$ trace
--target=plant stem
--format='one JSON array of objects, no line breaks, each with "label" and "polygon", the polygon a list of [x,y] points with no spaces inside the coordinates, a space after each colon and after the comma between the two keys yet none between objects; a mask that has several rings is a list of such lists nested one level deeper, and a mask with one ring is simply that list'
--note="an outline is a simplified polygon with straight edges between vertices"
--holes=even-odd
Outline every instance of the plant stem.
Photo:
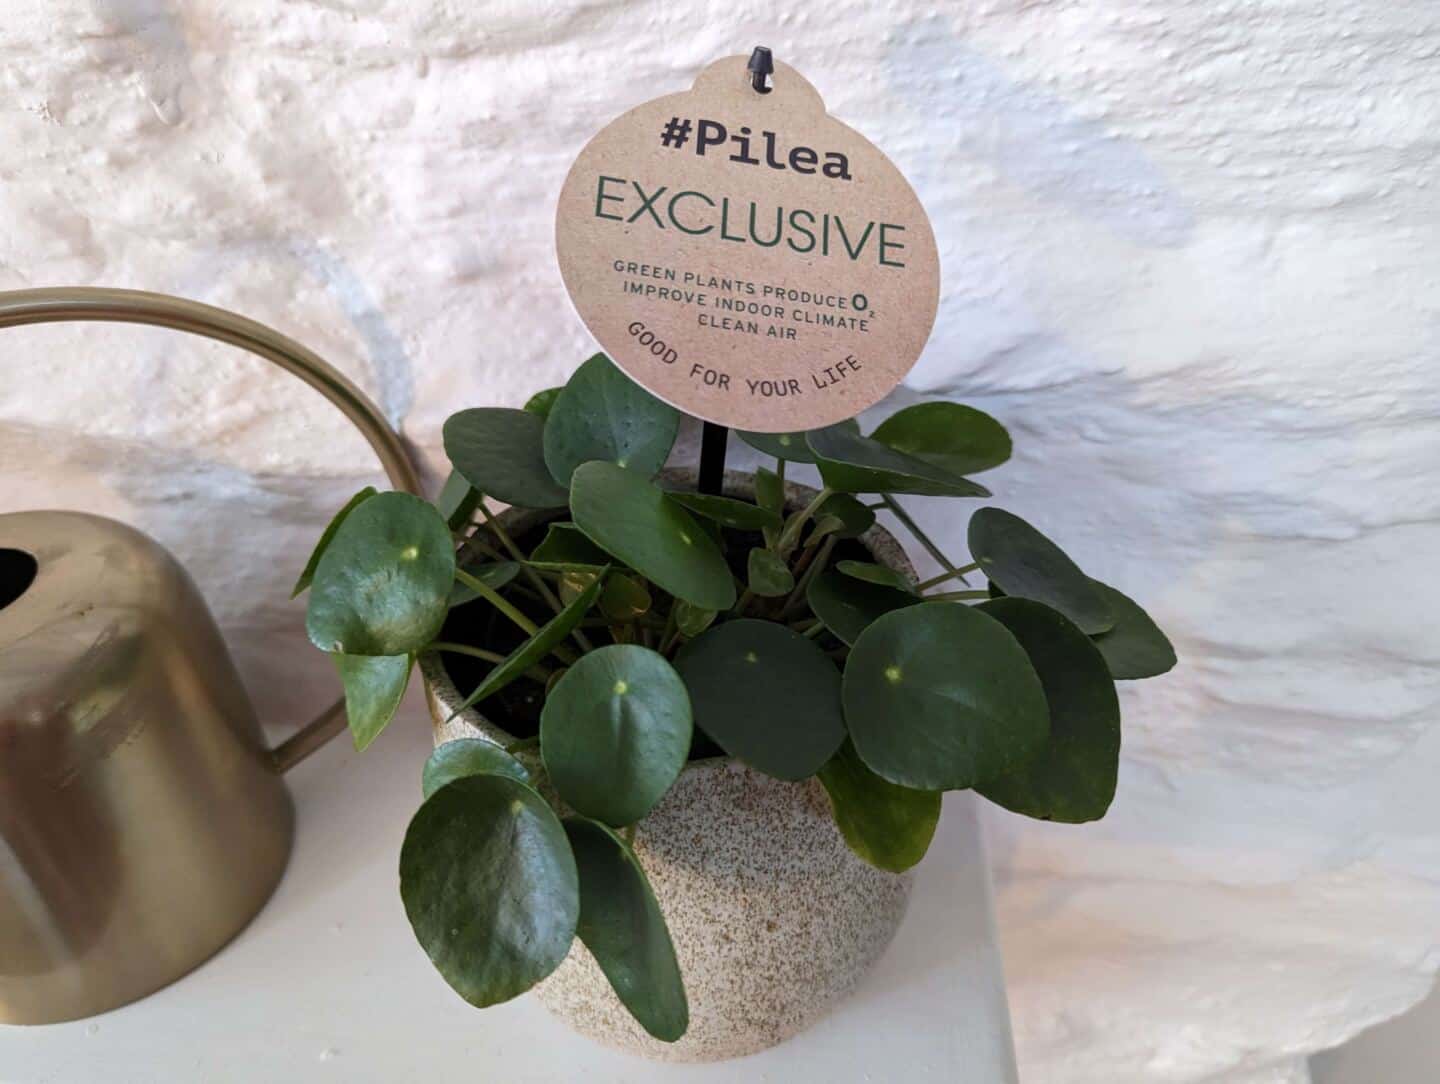
[{"label": "plant stem", "polygon": [[505,751],[513,755],[514,753],[539,746],[539,736],[532,736],[532,737],[521,739],[505,747]]},{"label": "plant stem", "polygon": [[[481,597],[486,599],[515,624],[532,637],[539,631],[538,626],[487,584],[470,574],[457,568],[455,574],[457,580],[474,590]],[[576,660],[576,655],[558,645],[552,651],[560,660],[568,664],[573,664]]]},{"label": "plant stem", "polygon": [[755,596],[751,590],[747,587],[742,592],[731,612],[737,616],[743,616],[745,609],[753,600]]},{"label": "plant stem", "polygon": [[624,829],[622,833],[622,837],[627,846],[633,848],[636,832],[636,824],[631,824]]},{"label": "plant stem", "polygon": [[[505,662],[505,656],[482,649],[452,642],[434,641],[429,645],[433,650],[470,656],[497,664]],[[547,683],[553,672],[548,668],[538,663],[531,666],[525,673],[533,680],[541,684]]]},{"label": "plant stem", "polygon": [[[515,560],[521,564],[522,571],[557,615],[563,611],[563,606],[560,601],[534,569],[529,566],[527,559],[482,499],[478,505],[484,516],[486,525],[492,531]],[[579,629],[574,629],[571,635],[583,651],[589,652],[593,646]]]},{"label": "plant stem", "polygon": [[782,458],[777,458],[777,465],[776,474],[782,485],[782,493],[783,491],[783,485],[785,481],[787,461]]},{"label": "plant stem", "polygon": [[807,506],[790,518],[777,542],[775,550],[782,558],[786,556],[796,543],[805,524],[812,518],[815,513],[835,492],[826,486],[820,490]]},{"label": "plant stem", "polygon": [[820,635],[825,629],[824,622],[817,619],[806,628],[799,630],[801,635],[809,639],[813,639]]},{"label": "plant stem", "polygon": [[948,572],[957,575],[962,582],[968,582],[961,571],[947,557],[890,494],[882,494],[882,504],[890,510],[906,527],[936,561]]},{"label": "plant stem", "polygon": [[811,581],[825,566],[835,545],[836,538],[832,535],[825,539],[818,553],[805,570],[781,608],[781,615],[783,616],[805,598],[806,589]]},{"label": "plant stem", "polygon": [[924,601],[938,601],[985,600],[992,597],[988,590],[970,590],[966,591],[957,591],[926,596]]},{"label": "plant stem", "polygon": [[980,567],[979,562],[975,562],[944,573],[918,584],[917,591],[924,591],[948,580],[957,577],[963,578],[963,573],[974,571]]}]

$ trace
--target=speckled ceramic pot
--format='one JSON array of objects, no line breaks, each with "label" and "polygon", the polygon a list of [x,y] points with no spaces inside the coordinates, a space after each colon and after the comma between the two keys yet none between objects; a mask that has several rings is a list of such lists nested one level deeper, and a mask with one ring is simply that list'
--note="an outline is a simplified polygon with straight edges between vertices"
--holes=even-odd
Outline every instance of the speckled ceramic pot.
[{"label": "speckled ceramic pot", "polygon": [[[650,1038],[623,1008],[597,964],[578,939],[564,963],[535,990],[543,1003],[577,1030],[608,1045],[653,1058],[674,1061],[710,1061],[743,1056],[782,1042],[817,1021],[837,1000],[852,991],[891,941],[904,915],[910,878],[877,870],[852,855],[832,822],[827,797],[817,780],[796,784],[781,782],[724,757],[691,762],[656,808],[639,824],[634,845],[667,920],[686,984],[691,1026],[682,1040],[668,1045]],[[438,742],[477,736],[505,744],[514,740],[501,726],[470,709],[446,722],[462,698],[436,655],[420,658]],[[877,526],[860,539],[879,561],[914,579],[914,569],[893,536]],[[749,475],[728,472],[725,491],[732,496],[752,496]],[[505,522],[512,531],[523,531],[544,517],[512,511]],[[787,495],[792,505],[807,503],[814,491],[791,483]]]}]

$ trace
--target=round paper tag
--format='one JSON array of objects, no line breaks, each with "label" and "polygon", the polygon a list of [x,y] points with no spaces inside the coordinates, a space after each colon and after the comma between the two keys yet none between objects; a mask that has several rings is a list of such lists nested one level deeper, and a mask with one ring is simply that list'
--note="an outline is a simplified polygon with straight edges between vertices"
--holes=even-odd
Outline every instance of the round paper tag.
[{"label": "round paper tag", "polygon": [[703,70],[690,91],[649,101],[616,119],[586,145],[566,178],[557,209],[557,250],[562,276],[579,315],[607,352],[629,375],[664,401],[706,420],[748,430],[775,432],[818,428],[850,417],[883,398],[914,364],[933,327],[939,292],[939,258],[929,219],[904,177],[874,144],[828,115],[816,90],[791,68],[778,62],[769,94],[753,90],[743,55],[720,60]]}]

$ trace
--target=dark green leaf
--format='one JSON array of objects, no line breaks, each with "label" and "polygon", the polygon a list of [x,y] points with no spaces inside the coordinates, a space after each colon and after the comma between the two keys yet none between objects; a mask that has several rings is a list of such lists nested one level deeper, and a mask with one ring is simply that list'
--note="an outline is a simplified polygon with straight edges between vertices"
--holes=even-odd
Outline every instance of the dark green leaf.
[{"label": "dark green leaf", "polygon": [[537,567],[554,569],[597,568],[614,563],[611,557],[587,538],[575,524],[568,522],[556,522],[548,525],[546,537],[536,546],[530,557],[531,563]]},{"label": "dark green leaf", "polygon": [[[764,433],[736,430],[736,434],[746,443],[757,450],[779,459],[808,464],[817,463],[816,456],[807,443],[807,433],[803,431],[780,433]],[[861,431],[856,419],[848,419],[837,425],[857,434]]]},{"label": "dark green leaf", "polygon": [[[500,561],[467,567],[465,571],[488,586],[497,590],[512,581],[521,569],[519,563],[512,561]],[[457,581],[453,586],[449,598],[449,606],[455,607],[472,601],[479,596],[472,586]]]},{"label": "dark green leaf", "polygon": [[1100,819],[1108,809],[1115,794],[1121,738],[1119,705],[1112,678],[1103,657],[1091,640],[1063,615],[1043,604],[1021,598],[1003,598],[981,603],[978,608],[1007,627],[1026,652],[1041,681],[1049,710],[1049,739],[1041,752],[1022,767],[976,787],[984,796],[1010,810],[1039,819],[1076,823]]},{"label": "dark green leaf", "polygon": [[675,780],[686,762],[692,735],[691,707],[685,684],[668,661],[656,651],[636,645],[609,645],[585,654],[561,676],[547,696],[541,716],[540,741],[545,767],[560,797],[578,812],[614,826],[629,825],[643,818]]},{"label": "dark green leaf", "polygon": [[580,908],[578,935],[595,959],[621,1001],[647,1032],[661,1041],[672,1042],[683,1036],[689,1025],[688,1006],[681,973],[665,920],[643,871],[631,849],[607,827],[592,821],[568,817],[564,822],[579,872]]},{"label": "dark green leaf", "polygon": [[490,696],[522,675],[559,645],[581,621],[597,599],[603,582],[603,576],[597,575],[587,588],[558,614],[487,673],[484,679],[452,714],[451,718],[471,705]]},{"label": "dark green leaf", "polygon": [[623,622],[632,620],[648,612],[652,604],[652,598],[643,580],[638,577],[615,572],[608,579],[599,597],[599,608],[604,615],[614,621]]},{"label": "dark green leaf", "polygon": [[762,548],[752,548],[747,559],[747,577],[749,589],[759,597],[776,597],[788,594],[795,586],[794,576],[784,560],[770,550]]},{"label": "dark green leaf", "polygon": [[1119,591],[1098,581],[1091,581],[1108,603],[1116,621],[1113,628],[1094,637],[1094,642],[1108,665],[1111,675],[1117,679],[1144,679],[1168,672],[1176,663],[1176,656],[1170,641],[1149,616],[1139,605]]},{"label": "dark green leaf", "polygon": [[911,456],[927,461],[954,475],[966,475],[991,469],[1008,461],[1012,451],[1011,439],[1005,428],[991,416],[974,408],[957,403],[938,401],[915,405],[901,410],[882,423],[872,434],[872,439]]},{"label": "dark green leaf", "polygon": [[409,654],[394,656],[367,656],[332,654],[331,658],[338,670],[344,687],[347,721],[356,750],[363,751],[393,718],[407,687],[413,659]]},{"label": "dark green leaf", "polygon": [[455,469],[480,492],[508,504],[531,508],[548,508],[564,506],[568,492],[552,478],[545,464],[543,445],[546,421],[534,413],[508,408],[472,408],[452,415],[443,426],[444,448]]},{"label": "dark green leaf", "polygon": [[805,593],[809,607],[834,635],[847,644],[853,644],[866,627],[883,614],[918,603],[920,599],[912,593],[899,591],[891,587],[869,583],[843,574],[832,568],[826,568],[810,579]]},{"label": "dark green leaf", "polygon": [[471,520],[481,500],[481,495],[458,471],[452,470],[449,474],[435,503],[438,509],[452,531],[461,531]]},{"label": "dark green leaf", "polygon": [[425,799],[453,780],[473,775],[488,774],[505,775],[527,784],[531,781],[528,772],[517,760],[498,745],[487,740],[474,738],[449,740],[436,747],[425,763],[422,774],[422,792]]},{"label": "dark green leaf", "polygon": [[450,589],[454,580],[455,554],[449,529],[437,510],[424,500],[408,494],[392,492],[375,495],[359,505],[342,521],[316,567],[307,612],[307,631],[312,642],[324,651],[352,655],[402,655],[418,651],[437,635],[446,616]]},{"label": "dark green leaf", "polygon": [[548,417],[559,394],[563,391],[563,387],[552,387],[536,393],[524,404],[523,409],[537,415],[543,419]]},{"label": "dark green leaf", "polygon": [[840,676],[833,662],[812,642],[782,624],[754,619],[737,619],[715,626],[687,644],[677,656],[675,665],[689,690],[696,725],[725,751],[764,773],[786,780],[802,780],[812,775],[835,753],[846,733],[840,704]]},{"label": "dark green leaf", "polygon": [[676,409],[660,401],[629,378],[603,354],[595,354],[577,370],[555,401],[544,426],[544,459],[553,478],[566,486],[578,466],[589,461],[604,461],[627,468],[648,479],[663,466],[676,437],[680,414]]},{"label": "dark green leaf", "polygon": [[415,935],[437,969],[454,990],[474,1006],[485,1007],[516,997],[550,974],[567,955],[575,935],[580,909],[578,874],[566,833],[551,808],[527,785],[501,774],[480,774],[457,779],[440,788],[423,803],[407,829],[400,857],[401,896]]},{"label": "dark green leaf", "polygon": [[850,560],[841,560],[834,566],[842,574],[874,584],[889,587],[913,594],[916,588],[906,576],[892,569],[875,563]]},{"label": "dark green leaf", "polygon": [[828,488],[846,493],[906,493],[926,495],[969,497],[985,497],[991,495],[985,487],[920,459],[905,454],[875,440],[864,437],[842,425],[808,432],[807,441],[816,456],[822,479]]},{"label": "dark green leaf", "polygon": [[781,527],[781,518],[779,514],[751,503],[721,496],[699,493],[670,491],[667,496],[695,514],[735,529],[757,531],[767,528],[775,529]]},{"label": "dark green leaf", "polygon": [[693,606],[683,600],[675,600],[674,607],[676,626],[685,637],[690,638],[697,636],[713,623],[717,615],[717,611]]},{"label": "dark green leaf", "polygon": [[968,530],[968,543],[972,554],[986,575],[1008,596],[1028,598],[1060,611],[1087,633],[1092,635],[1110,630],[1116,621],[1111,607],[1095,582],[1085,575],[1061,549],[1024,519],[998,508],[988,507],[977,511],[971,518]]},{"label": "dark green leaf", "polygon": [[828,498],[816,511],[817,520],[832,516],[840,521],[841,526],[834,532],[838,538],[854,538],[869,530],[875,523],[875,512],[849,494],[837,493]]},{"label": "dark green leaf", "polygon": [[829,795],[835,821],[850,848],[864,860],[880,869],[901,873],[918,863],[928,849],[941,812],[941,794],[934,791],[917,790],[891,783],[872,772],[860,759],[851,742],[847,740],[836,755],[819,771],[819,778]]},{"label": "dark green leaf", "polygon": [[700,529],[690,515],[642,475],[607,462],[589,462],[577,468],[572,479],[571,508],[574,521],[590,540],[670,594],[703,608],[724,610],[735,602],[734,582],[727,563],[712,538]]},{"label": "dark green leaf", "polygon": [[375,487],[367,486],[356,493],[332,519],[325,529],[311,554],[305,567],[293,588],[291,598],[296,598],[310,586],[320,559],[331,542],[340,525],[350,513],[363,502],[377,494]]},{"label": "dark green leaf", "polygon": [[988,782],[1020,767],[1043,748],[1048,730],[1048,712],[1042,685],[1023,649],[1004,625],[976,609],[952,602],[925,602],[878,617],[857,639],[847,660],[844,677],[845,720],[859,756],[875,772],[891,782],[923,790],[963,789]]}]

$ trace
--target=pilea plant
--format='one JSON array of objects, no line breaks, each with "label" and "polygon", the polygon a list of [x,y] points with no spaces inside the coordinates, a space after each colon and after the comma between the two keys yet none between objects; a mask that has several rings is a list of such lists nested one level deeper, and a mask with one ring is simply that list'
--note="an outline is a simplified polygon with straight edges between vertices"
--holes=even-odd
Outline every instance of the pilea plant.
[{"label": "pilea plant", "polygon": [[[307,633],[340,670],[355,744],[363,749],[393,718],[419,652],[438,651],[470,670],[469,704],[503,718],[514,746],[467,738],[440,745],[423,769],[423,803],[408,828],[400,857],[401,894],[416,936],[450,986],[478,1007],[507,1000],[534,986],[560,964],[579,935],[630,1012],[652,1036],[673,1041],[686,1032],[688,1013],[682,976],[663,916],[631,844],[635,828],[694,758],[728,754],[761,773],[796,783],[818,776],[847,845],[871,865],[900,873],[925,855],[947,790],[972,789],[1017,814],[1078,823],[1102,817],[1115,794],[1121,725],[1115,681],[1160,675],[1176,661],[1169,642],[1142,609],[1118,590],[1088,577],[1062,550],[1019,516],[986,506],[969,517],[970,562],[956,565],[917,527],[896,496],[990,497],[971,476],[1006,462],[1012,442],[998,421],[970,407],[939,401],[901,409],[866,437],[854,421],[807,433],[740,435],[776,463],[754,471],[753,500],[702,493],[656,478],[671,452],[681,417],[597,354],[562,387],[537,394],[523,409],[471,408],[449,418],[443,441],[454,471],[435,505],[410,495],[361,490],[328,525],[295,590],[309,590]],[[941,569],[919,585],[873,559],[860,540],[882,508],[911,531]],[[484,501],[554,512],[539,537],[514,536]],[[801,505],[786,507],[786,465],[813,464],[823,486]],[[450,639],[451,628],[471,629],[479,643]]]}]

